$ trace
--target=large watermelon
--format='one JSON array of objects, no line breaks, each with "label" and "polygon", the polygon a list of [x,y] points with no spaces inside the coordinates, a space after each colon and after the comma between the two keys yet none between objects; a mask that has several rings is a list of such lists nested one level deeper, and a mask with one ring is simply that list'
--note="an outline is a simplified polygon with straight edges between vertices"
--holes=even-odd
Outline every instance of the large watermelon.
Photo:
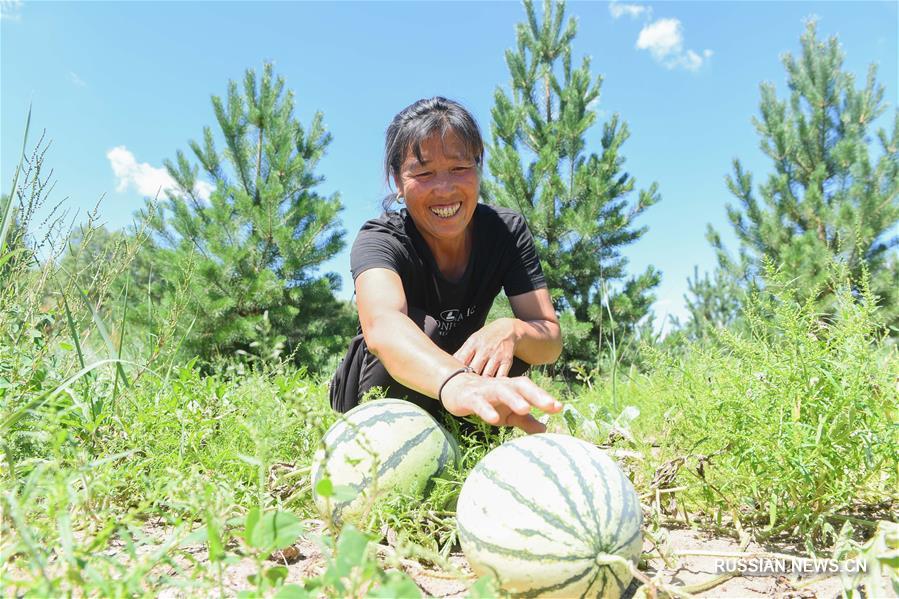
[{"label": "large watermelon", "polygon": [[457,463],[459,458],[457,442],[424,409],[407,401],[387,398],[362,404],[345,413],[326,433],[323,440],[324,448],[319,450],[314,457],[312,468],[312,486],[314,490],[322,477],[327,476],[333,484],[348,487],[354,492],[352,498],[333,498],[329,501],[313,491],[316,506],[322,514],[326,514],[329,506],[332,518],[339,523],[353,518],[365,510],[374,498],[383,498],[394,492],[425,495],[432,478],[441,473],[452,462]]},{"label": "large watermelon", "polygon": [[457,503],[457,522],[461,547],[477,575],[494,574],[503,588],[515,596],[532,597],[619,597],[633,577],[627,564],[610,562],[607,555],[617,555],[636,564],[642,547],[642,513],[638,497],[630,481],[607,454],[593,445],[570,436],[555,434],[538,434],[514,439],[493,450],[476,465],[464,483]]}]

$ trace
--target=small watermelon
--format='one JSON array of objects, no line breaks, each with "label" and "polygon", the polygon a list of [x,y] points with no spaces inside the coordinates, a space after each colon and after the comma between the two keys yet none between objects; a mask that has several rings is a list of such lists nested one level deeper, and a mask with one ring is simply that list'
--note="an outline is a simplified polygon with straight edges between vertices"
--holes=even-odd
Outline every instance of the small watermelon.
[{"label": "small watermelon", "polygon": [[[459,451],[455,439],[422,408],[408,401],[387,398],[361,404],[347,412],[325,433],[324,448],[319,450],[313,458],[312,471],[312,484],[314,500],[320,512],[325,516],[330,506],[331,516],[338,523],[354,519],[367,509],[373,498],[381,499],[395,493],[427,495],[431,478],[442,473],[451,462],[458,463]],[[328,477],[333,485],[351,489],[353,497],[332,497],[329,501],[313,491],[324,476]]]},{"label": "small watermelon", "polygon": [[532,597],[619,597],[633,577],[627,564],[610,562],[608,555],[618,556],[636,564],[642,548],[642,514],[639,499],[630,481],[607,454],[593,445],[570,436],[555,434],[537,434],[514,439],[491,451],[475,466],[462,487],[457,506],[457,521],[460,544],[474,572],[479,575],[494,574],[503,588],[515,596]]}]

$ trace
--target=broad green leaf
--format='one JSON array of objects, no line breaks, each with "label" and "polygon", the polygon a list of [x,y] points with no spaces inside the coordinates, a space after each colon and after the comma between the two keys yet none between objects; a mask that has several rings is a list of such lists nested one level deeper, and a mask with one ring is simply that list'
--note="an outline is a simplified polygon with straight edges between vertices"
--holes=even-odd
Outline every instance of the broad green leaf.
[{"label": "broad green leaf", "polygon": [[206,527],[207,533],[207,540],[209,548],[209,560],[214,562],[222,559],[226,555],[220,533],[217,526],[213,523],[209,522]]},{"label": "broad green leaf", "polygon": [[333,484],[329,478],[323,478],[318,481],[315,487],[315,493],[322,497],[333,497]]},{"label": "broad green leaf", "polygon": [[420,589],[410,577],[403,572],[394,571],[387,574],[385,582],[374,590],[368,593],[368,597],[383,598],[421,599],[422,595]]},{"label": "broad green leaf", "polygon": [[243,539],[247,544],[252,546],[252,535],[260,519],[260,511],[258,507],[253,507],[248,513],[246,517],[244,533],[243,534]]},{"label": "broad green leaf", "polygon": [[286,579],[288,572],[288,568],[284,566],[275,566],[265,570],[264,574],[266,579],[270,582],[272,586],[276,586]]},{"label": "broad green leaf", "polygon": [[194,531],[183,539],[180,543],[179,547],[187,547],[202,542],[208,538],[207,528],[203,526]]},{"label": "broad green leaf", "polygon": [[252,531],[250,545],[255,548],[270,551],[284,548],[292,544],[302,534],[302,527],[299,520],[292,514],[282,511],[274,511],[263,514],[261,518]]},{"label": "broad green leaf", "polygon": [[68,511],[62,511],[57,517],[57,528],[59,535],[59,540],[63,558],[72,563],[74,554],[74,538],[72,532],[70,515]]},{"label": "broad green leaf", "polygon": [[284,585],[274,596],[274,599],[308,599],[311,595],[302,587],[296,584]]},{"label": "broad green leaf", "polygon": [[337,549],[337,557],[336,561],[340,575],[346,575],[355,566],[362,566],[365,560],[369,542],[369,538],[363,533],[358,530],[352,525],[347,525],[342,531],[338,540]]},{"label": "broad green leaf", "polygon": [[569,432],[573,436],[577,434],[579,427],[579,422],[582,418],[576,409],[566,405],[562,415]]}]

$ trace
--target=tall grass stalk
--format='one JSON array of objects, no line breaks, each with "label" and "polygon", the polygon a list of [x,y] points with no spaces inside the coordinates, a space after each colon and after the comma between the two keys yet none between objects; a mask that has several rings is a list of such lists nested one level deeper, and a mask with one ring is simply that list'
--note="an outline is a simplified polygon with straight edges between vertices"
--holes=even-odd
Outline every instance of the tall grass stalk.
[{"label": "tall grass stalk", "polygon": [[19,176],[24,162],[31,120],[31,107],[29,104],[23,136],[23,142],[19,162],[15,170],[11,184],[10,193],[7,197],[4,205],[0,206],[0,234],[0,269],[9,258],[6,254],[7,244],[7,240],[14,218],[14,199],[16,194]]}]

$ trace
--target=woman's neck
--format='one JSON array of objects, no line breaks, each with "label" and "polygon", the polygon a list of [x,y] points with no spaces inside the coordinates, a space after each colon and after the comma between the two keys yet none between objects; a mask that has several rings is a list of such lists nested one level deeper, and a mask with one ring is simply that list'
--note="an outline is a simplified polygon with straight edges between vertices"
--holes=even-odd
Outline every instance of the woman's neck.
[{"label": "woman's neck", "polygon": [[470,258],[473,244],[473,226],[469,225],[461,239],[447,240],[425,240],[429,247],[437,265],[442,275],[449,280],[459,280],[464,274]]}]

